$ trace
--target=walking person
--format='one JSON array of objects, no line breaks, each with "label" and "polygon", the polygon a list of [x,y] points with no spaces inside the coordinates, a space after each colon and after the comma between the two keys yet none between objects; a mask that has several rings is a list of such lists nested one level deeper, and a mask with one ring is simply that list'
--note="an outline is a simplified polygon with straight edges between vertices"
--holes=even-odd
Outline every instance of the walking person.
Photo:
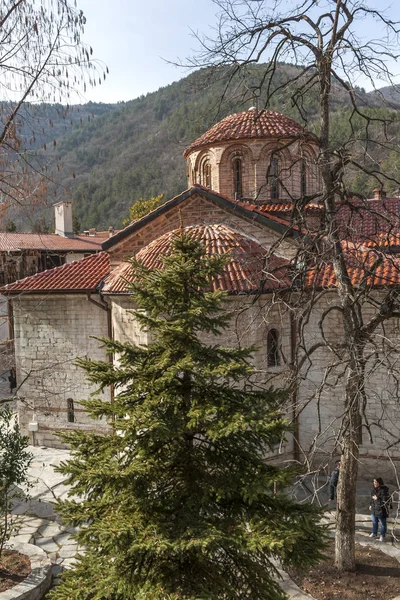
[{"label": "walking person", "polygon": [[379,541],[384,543],[387,530],[387,519],[389,512],[390,495],[388,487],[384,483],[382,477],[378,477],[373,480],[373,488],[371,494],[371,504],[370,506],[372,522],[372,532],[369,537],[376,538],[378,534],[378,526],[380,522],[380,536]]},{"label": "walking person", "polygon": [[12,390],[16,388],[16,372],[14,366],[10,371],[10,373],[8,377],[10,391],[11,393],[14,391]]},{"label": "walking person", "polygon": [[331,473],[329,481],[329,489],[328,487],[329,500],[330,502],[334,500],[335,496],[335,494],[338,483],[340,468],[340,461],[335,462],[335,468]]}]

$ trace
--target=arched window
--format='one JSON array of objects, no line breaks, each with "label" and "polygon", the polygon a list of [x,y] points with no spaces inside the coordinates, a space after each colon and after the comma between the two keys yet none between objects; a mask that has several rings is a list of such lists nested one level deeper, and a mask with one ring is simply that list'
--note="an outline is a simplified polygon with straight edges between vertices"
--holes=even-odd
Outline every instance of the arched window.
[{"label": "arched window", "polygon": [[269,367],[278,366],[280,365],[279,336],[279,333],[277,329],[271,328],[267,334],[267,364]]},{"label": "arched window", "polygon": [[68,400],[67,398],[67,421],[71,423],[74,423],[75,421],[75,414],[74,403],[73,399],[69,398]]},{"label": "arched window", "polygon": [[233,161],[233,174],[234,190],[234,194],[235,198],[242,198],[242,162],[241,158],[235,158]]},{"label": "arched window", "polygon": [[300,167],[301,171],[300,176],[301,194],[301,198],[307,195],[307,176],[306,165],[306,161],[303,159],[301,162]]},{"label": "arched window", "polygon": [[278,169],[279,165],[278,163],[278,159],[274,157],[271,159],[270,164],[269,171],[269,175],[268,179],[270,188],[270,196],[271,200],[279,200],[279,192]]},{"label": "arched window", "polygon": [[206,187],[212,189],[212,182],[211,165],[209,161],[205,161],[203,165],[203,179],[202,184]]}]

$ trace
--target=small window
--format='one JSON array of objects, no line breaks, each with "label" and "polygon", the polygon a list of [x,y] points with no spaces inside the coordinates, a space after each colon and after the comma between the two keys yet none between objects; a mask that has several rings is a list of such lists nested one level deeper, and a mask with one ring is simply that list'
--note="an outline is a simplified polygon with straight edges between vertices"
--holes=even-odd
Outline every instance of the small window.
[{"label": "small window", "polygon": [[242,197],[242,160],[239,158],[235,158],[233,162],[233,166],[234,188],[234,194],[235,198],[239,198]]},{"label": "small window", "polygon": [[73,399],[68,399],[67,402],[67,421],[70,423],[74,423],[75,421],[75,416],[74,403]]},{"label": "small window", "polygon": [[203,185],[206,187],[211,189],[212,187],[211,165],[208,161],[206,161],[203,166]]},{"label": "small window", "polygon": [[278,366],[280,365],[279,336],[278,330],[273,328],[268,331],[267,338],[267,364],[269,367]]},{"label": "small window", "polygon": [[301,164],[301,197],[303,197],[307,195],[307,178],[306,165],[306,161],[302,159]]},{"label": "small window", "polygon": [[269,175],[268,179],[270,188],[270,194],[271,200],[279,200],[279,192],[278,169],[278,158],[272,158],[270,162]]}]

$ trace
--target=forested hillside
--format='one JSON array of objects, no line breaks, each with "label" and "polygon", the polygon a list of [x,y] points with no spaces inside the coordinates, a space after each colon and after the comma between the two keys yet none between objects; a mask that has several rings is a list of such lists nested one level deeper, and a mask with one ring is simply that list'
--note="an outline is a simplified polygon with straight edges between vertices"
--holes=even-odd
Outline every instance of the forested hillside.
[{"label": "forested hillside", "polygon": [[[257,102],[260,109],[265,106],[265,90],[257,90],[257,82],[264,65],[250,67],[247,74],[230,82],[229,89],[226,93],[226,78],[224,72],[199,71],[155,92],[132,101],[115,105],[89,104],[76,108],[64,118],[56,119],[61,107],[54,107],[51,132],[43,130],[43,135],[57,140],[55,147],[47,148],[43,158],[54,166],[47,172],[55,181],[55,187],[50,190],[49,202],[67,198],[74,199],[74,211],[81,223],[82,228],[105,228],[111,225],[119,227],[128,214],[128,208],[140,197],[148,198],[164,192],[166,200],[186,188],[186,170],[182,152],[191,142],[213,124],[228,114],[249,108]],[[267,107],[286,113],[313,130],[318,126],[314,121],[318,98],[316,94],[301,99],[300,110],[292,102],[290,91],[276,93]],[[352,110],[347,103],[347,94],[337,85],[333,97],[333,107],[336,111],[335,122],[335,143],[339,144],[352,132],[347,122]],[[379,95],[357,90],[362,102],[369,105],[370,114],[383,116],[390,110]],[[390,164],[398,159],[380,150],[378,157],[371,147],[370,161]],[[296,67],[281,64],[278,81],[285,81],[296,73]],[[367,193],[371,182],[364,176],[354,180],[355,190]],[[397,106],[392,96],[392,113]]]}]

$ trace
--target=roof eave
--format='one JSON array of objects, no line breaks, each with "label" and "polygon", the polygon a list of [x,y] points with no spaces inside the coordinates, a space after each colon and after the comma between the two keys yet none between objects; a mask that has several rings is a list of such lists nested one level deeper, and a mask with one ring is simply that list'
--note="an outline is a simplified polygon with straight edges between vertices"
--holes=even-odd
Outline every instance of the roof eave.
[{"label": "roof eave", "polygon": [[276,142],[290,140],[297,141],[297,140],[306,138],[311,141],[318,143],[316,136],[309,132],[296,135],[288,135],[264,137],[256,137],[252,136],[237,138],[229,138],[218,141],[205,142],[190,146],[184,151],[183,156],[186,160],[192,152],[198,151],[223,144],[232,143],[237,143],[239,144],[248,141],[261,141],[265,142],[272,141]]},{"label": "roof eave", "polygon": [[70,289],[38,289],[30,290],[32,289],[6,290],[2,290],[0,287],[0,294],[6,296],[19,296],[23,295],[25,296],[32,295],[63,294],[85,294],[98,293],[97,285],[96,288]]}]

